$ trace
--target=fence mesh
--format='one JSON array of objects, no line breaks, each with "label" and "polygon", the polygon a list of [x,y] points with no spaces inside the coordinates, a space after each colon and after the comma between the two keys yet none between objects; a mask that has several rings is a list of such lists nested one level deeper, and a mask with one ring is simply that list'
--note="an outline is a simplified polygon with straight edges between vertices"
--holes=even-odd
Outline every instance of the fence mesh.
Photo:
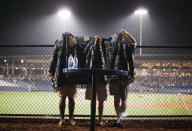
[{"label": "fence mesh", "polygon": [[[134,56],[135,74],[135,82],[129,85],[129,93],[127,103],[127,108],[126,112],[130,116],[192,116],[192,55],[191,48],[163,47],[143,47],[139,48],[136,48],[136,53]],[[50,79],[48,75],[48,70],[51,58],[53,47],[51,46],[22,46],[14,46],[10,47],[2,46],[0,48],[0,115],[59,115],[59,109],[58,105],[59,101],[59,95],[53,90]],[[78,116],[90,116],[90,101],[85,99],[85,85],[79,85],[77,94],[75,100],[75,110],[74,114]],[[115,111],[113,101],[113,97],[108,94],[108,97],[104,104],[104,116],[115,116]],[[68,110],[66,107],[66,114],[68,114]],[[109,89],[108,85],[106,89]]]}]

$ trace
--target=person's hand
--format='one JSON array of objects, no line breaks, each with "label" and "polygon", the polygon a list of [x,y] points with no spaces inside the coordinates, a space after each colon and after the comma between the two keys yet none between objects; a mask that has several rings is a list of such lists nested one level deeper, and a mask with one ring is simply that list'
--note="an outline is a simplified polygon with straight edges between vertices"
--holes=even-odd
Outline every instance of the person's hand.
[{"label": "person's hand", "polygon": [[100,36],[96,35],[95,38],[96,40],[100,40],[102,38]]},{"label": "person's hand", "polygon": [[52,82],[55,78],[54,75],[55,74],[50,73],[49,76]]},{"label": "person's hand", "polygon": [[53,87],[55,91],[59,90],[57,86],[56,81],[55,75],[50,73],[49,76],[51,80],[52,84],[52,88]]},{"label": "person's hand", "polygon": [[128,81],[127,81],[129,84],[133,82],[135,78],[131,76],[129,76],[128,79]]},{"label": "person's hand", "polygon": [[134,81],[134,77],[129,76],[128,78],[126,77],[125,79],[125,77],[121,79],[122,81],[123,83],[124,81],[124,84],[128,85]]}]

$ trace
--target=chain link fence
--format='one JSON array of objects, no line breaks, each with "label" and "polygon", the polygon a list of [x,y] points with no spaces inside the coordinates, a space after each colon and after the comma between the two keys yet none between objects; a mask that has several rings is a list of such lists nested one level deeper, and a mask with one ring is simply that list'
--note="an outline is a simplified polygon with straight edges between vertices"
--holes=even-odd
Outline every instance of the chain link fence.
[{"label": "chain link fence", "polygon": [[[136,53],[134,56],[135,74],[135,82],[129,85],[129,92],[126,111],[129,116],[156,116],[154,117],[163,116],[192,116],[192,55],[191,48],[181,47],[149,47],[140,47],[136,48]],[[14,46],[0,46],[0,115],[31,115],[37,116],[42,115],[55,116],[59,116],[59,95],[54,91],[48,74],[48,70],[52,55],[53,45],[43,45],[19,46]],[[85,99],[85,85],[78,85],[78,91],[75,100],[76,104],[74,113],[76,117],[81,116],[83,117],[90,116],[90,105],[91,101]],[[109,117],[115,116],[115,111],[113,101],[113,97],[108,94],[108,97],[104,104],[104,116]],[[68,114],[68,110],[66,107],[66,114]]]}]

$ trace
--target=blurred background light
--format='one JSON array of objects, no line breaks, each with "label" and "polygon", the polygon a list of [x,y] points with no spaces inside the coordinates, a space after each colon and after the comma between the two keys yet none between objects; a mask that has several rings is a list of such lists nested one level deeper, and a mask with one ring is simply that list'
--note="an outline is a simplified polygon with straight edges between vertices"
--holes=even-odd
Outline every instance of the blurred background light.
[{"label": "blurred background light", "polygon": [[58,16],[63,18],[67,18],[70,17],[71,13],[69,10],[65,9],[62,10],[61,9],[58,13]]}]

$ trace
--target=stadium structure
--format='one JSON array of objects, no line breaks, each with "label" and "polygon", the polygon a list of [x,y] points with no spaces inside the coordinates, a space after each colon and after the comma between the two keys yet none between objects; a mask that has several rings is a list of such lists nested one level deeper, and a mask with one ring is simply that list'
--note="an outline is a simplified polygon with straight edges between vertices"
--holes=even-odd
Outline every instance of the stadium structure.
[{"label": "stadium structure", "polygon": [[[136,49],[136,54],[134,55],[135,61],[134,59],[135,71],[135,81],[130,90],[132,92],[147,92],[170,93],[192,93],[192,58],[189,51],[191,49],[165,48],[143,48],[143,54],[139,56]],[[9,90],[13,91],[17,89],[20,91],[28,91],[26,90],[35,91],[53,91],[48,75],[48,70],[51,58],[51,48],[43,48],[43,50],[35,50],[38,48],[34,47],[31,52],[31,49],[27,48],[30,52],[23,50],[26,52],[22,55],[14,55],[14,54],[18,49],[13,52],[11,50],[4,54],[0,56],[0,75],[1,81],[0,90]],[[25,88],[20,89],[18,88],[14,89],[13,90],[14,86],[24,86]],[[12,88],[8,88],[6,87],[12,85]],[[17,53],[21,54],[21,52]]]},{"label": "stadium structure", "polygon": [[[191,118],[192,114],[192,64],[192,55],[191,48],[181,47],[142,47],[142,54],[139,53],[139,46],[135,52],[134,58],[135,72],[135,79],[133,83],[129,85],[128,105],[126,112],[129,116],[128,119],[135,117],[142,117],[147,116],[147,118],[160,116],[167,117],[175,117],[179,116],[179,120],[182,117],[187,117]],[[4,46],[0,48],[0,87],[1,105],[0,116],[25,116],[54,116],[59,117],[59,111],[58,106],[59,98],[53,88],[49,77],[48,70],[52,56],[53,46],[41,45],[26,46]],[[75,116],[82,117],[90,116],[90,101],[85,100],[85,89],[86,85],[78,85],[78,91],[76,99]],[[113,97],[108,93],[108,97],[105,103],[104,116],[107,117],[111,117],[115,118],[115,114],[113,102]]]}]

